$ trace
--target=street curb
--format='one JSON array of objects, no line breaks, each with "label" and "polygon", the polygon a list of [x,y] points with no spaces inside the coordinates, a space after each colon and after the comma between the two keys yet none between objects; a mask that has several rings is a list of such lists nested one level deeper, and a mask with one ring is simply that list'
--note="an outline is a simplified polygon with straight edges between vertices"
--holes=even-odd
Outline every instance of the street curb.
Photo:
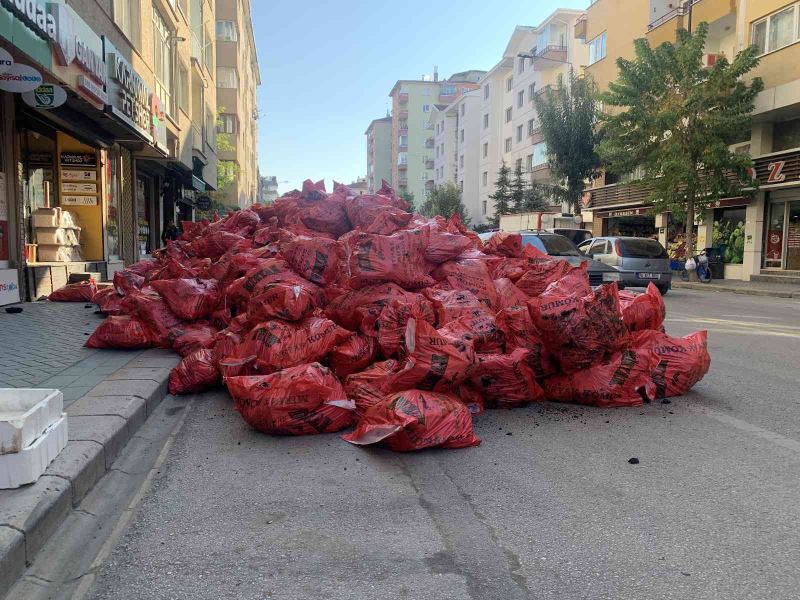
[{"label": "street curb", "polygon": [[123,448],[167,394],[169,372],[181,359],[169,350],[152,349],[145,352],[98,384],[83,397],[67,407],[69,436],[67,445],[36,483],[13,490],[0,490],[0,598],[4,597],[47,541],[55,532],[72,509],[76,507],[110,468]]},{"label": "street curb", "polygon": [[672,287],[676,289],[688,289],[705,291],[724,292],[744,295],[766,297],[772,297],[788,299],[800,299],[800,292],[739,288],[720,286],[709,283],[675,282],[673,280]]}]

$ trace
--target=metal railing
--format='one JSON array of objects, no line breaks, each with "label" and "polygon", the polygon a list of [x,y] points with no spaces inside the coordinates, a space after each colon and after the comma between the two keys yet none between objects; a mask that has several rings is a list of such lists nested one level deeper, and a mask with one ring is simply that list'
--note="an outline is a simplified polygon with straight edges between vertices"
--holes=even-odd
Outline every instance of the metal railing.
[{"label": "metal railing", "polygon": [[648,31],[650,31],[677,17],[686,15],[691,9],[692,5],[700,1],[701,0],[689,0],[682,5],[668,12],[661,17],[648,24]]},{"label": "metal railing", "polygon": [[568,52],[568,47],[564,45],[549,45],[540,49],[536,47],[533,48],[532,53],[534,57],[539,58],[544,57],[544,55],[550,52]]}]

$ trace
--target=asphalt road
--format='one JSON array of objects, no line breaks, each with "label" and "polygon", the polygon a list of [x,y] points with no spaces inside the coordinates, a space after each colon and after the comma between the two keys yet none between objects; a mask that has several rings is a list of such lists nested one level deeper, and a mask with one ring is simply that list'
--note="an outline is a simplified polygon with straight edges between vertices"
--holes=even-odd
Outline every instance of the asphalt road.
[{"label": "asphalt road", "polygon": [[400,455],[379,449],[358,449],[335,436],[274,438],[254,432],[241,420],[224,393],[209,393],[186,401],[185,416],[160,469],[120,538],[83,591],[92,599],[355,599],[508,600],[528,598],[686,599],[797,598],[800,590],[800,432],[800,302],[674,289],[667,298],[669,333],[682,335],[701,328],[710,329],[712,372],[686,397],[637,409],[602,410],[547,404],[514,411],[493,411],[477,420],[475,430],[484,442],[479,448]]}]

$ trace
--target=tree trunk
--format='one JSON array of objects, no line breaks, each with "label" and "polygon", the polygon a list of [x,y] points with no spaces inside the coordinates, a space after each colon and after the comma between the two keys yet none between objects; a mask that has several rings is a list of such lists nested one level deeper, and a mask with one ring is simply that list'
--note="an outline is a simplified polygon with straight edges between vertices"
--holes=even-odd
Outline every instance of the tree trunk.
[{"label": "tree trunk", "polygon": [[[691,195],[687,203],[686,218],[686,246],[687,260],[695,255],[694,220],[695,222],[695,206],[694,197]],[[695,282],[700,281],[696,270],[688,272],[689,277],[689,281]]]}]

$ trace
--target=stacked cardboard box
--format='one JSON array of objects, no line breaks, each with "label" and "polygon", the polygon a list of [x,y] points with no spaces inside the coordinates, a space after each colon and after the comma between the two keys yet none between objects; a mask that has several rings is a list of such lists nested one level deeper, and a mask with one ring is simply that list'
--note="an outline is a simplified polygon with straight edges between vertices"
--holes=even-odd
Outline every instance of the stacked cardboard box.
[{"label": "stacked cardboard box", "polygon": [[57,207],[55,208],[41,208],[36,210],[32,216],[32,224],[36,234],[37,246],[37,262],[74,262],[83,260],[83,255],[80,243],[81,228],[79,226],[77,218],[74,214]]}]

